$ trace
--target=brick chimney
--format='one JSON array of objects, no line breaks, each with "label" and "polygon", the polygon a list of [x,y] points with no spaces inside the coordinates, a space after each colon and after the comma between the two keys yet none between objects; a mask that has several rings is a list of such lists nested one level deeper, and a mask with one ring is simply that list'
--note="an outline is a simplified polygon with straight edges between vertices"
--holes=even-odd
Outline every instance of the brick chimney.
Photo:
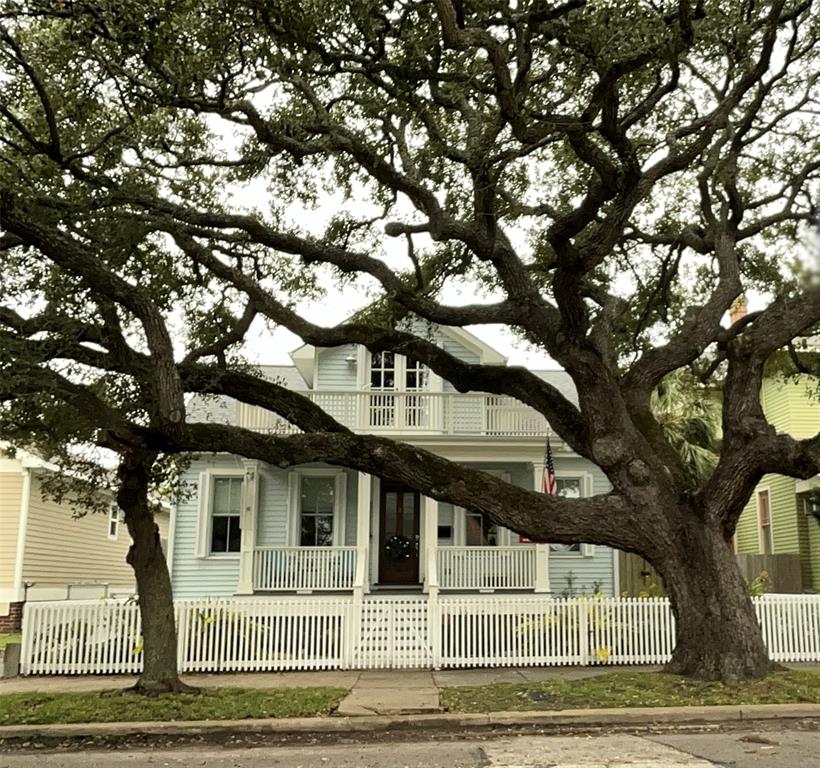
[{"label": "brick chimney", "polygon": [[739,296],[733,303],[730,308],[730,325],[733,325],[747,315],[747,301],[745,297]]}]

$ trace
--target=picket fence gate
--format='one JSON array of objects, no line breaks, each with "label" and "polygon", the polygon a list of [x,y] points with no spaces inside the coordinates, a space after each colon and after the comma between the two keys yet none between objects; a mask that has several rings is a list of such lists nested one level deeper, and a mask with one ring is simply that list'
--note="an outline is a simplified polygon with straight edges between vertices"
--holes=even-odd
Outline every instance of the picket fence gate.
[{"label": "picket fence gate", "polygon": [[[612,664],[660,664],[669,659],[674,646],[674,621],[667,598],[558,598],[506,595],[403,595],[358,597],[348,595],[182,600],[175,602],[179,669],[184,672],[280,671],[288,670],[487,667]],[[139,608],[134,601],[97,600],[27,603],[24,612],[21,664],[22,674],[138,674],[143,663]],[[769,595],[753,599],[771,660],[781,662],[820,661],[820,595]]]}]

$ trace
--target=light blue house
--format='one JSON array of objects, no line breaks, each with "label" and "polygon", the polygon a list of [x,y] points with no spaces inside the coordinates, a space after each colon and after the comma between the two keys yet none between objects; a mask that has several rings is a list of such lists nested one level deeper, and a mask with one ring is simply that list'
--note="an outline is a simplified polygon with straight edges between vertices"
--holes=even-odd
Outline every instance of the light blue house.
[{"label": "light blue house", "polygon": [[[177,506],[171,530],[171,565],[174,593],[177,598],[343,593],[355,595],[466,593],[569,594],[614,593],[618,582],[613,551],[603,546],[534,544],[491,524],[472,511],[423,497],[417,492],[357,471],[322,465],[301,466],[286,470],[229,455],[202,456],[191,466],[189,479],[197,491]],[[293,366],[263,368],[264,374],[306,395],[353,430],[394,436],[457,462],[501,476],[524,488],[541,488],[547,425],[542,415],[511,398],[485,394],[462,394],[417,361],[389,353],[374,353],[352,346],[325,349],[303,346],[292,353]],[[601,471],[552,437],[558,492],[573,497],[604,493],[610,486]],[[294,429],[273,413],[227,400],[192,402],[189,418],[235,423],[253,430],[287,432]],[[506,365],[505,358],[464,329],[437,329],[437,343],[466,362]],[[539,375],[576,400],[571,378],[561,371],[539,371]]]}]

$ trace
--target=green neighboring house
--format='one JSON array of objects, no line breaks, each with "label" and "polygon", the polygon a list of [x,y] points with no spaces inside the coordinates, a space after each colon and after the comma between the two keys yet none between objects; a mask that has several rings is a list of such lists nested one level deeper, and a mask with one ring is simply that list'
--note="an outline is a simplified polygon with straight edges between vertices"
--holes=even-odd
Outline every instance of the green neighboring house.
[{"label": "green neighboring house", "polygon": [[[799,554],[804,591],[820,592],[820,475],[804,481],[777,475],[766,475],[759,483],[739,520],[735,538],[737,554]],[[764,412],[777,431],[786,432],[798,438],[807,438],[820,431],[820,399],[818,395],[818,380],[808,376],[788,377],[774,371],[764,379],[761,395]]]}]

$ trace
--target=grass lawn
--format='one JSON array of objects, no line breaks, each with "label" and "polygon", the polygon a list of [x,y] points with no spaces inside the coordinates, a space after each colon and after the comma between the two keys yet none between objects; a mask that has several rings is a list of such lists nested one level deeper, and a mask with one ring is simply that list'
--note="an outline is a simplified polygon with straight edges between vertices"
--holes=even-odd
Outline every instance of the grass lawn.
[{"label": "grass lawn", "polygon": [[175,721],[209,719],[277,718],[327,715],[336,707],[346,693],[344,688],[318,688],[249,689],[235,688],[203,688],[201,694],[172,694],[155,697],[145,697],[117,691],[61,693],[22,693],[0,694],[0,725],[106,722],[157,721]]},{"label": "grass lawn", "polygon": [[8,644],[21,642],[21,634],[0,634],[0,650],[3,650]]},{"label": "grass lawn", "polygon": [[592,678],[568,680],[553,680],[535,683],[515,684],[503,683],[480,686],[447,688],[442,693],[442,704],[454,712],[523,711],[590,708],[738,704],[802,703],[820,703],[820,673],[789,671],[770,675],[762,680],[734,685],[699,682],[667,674],[643,672],[623,672],[604,674]]}]

